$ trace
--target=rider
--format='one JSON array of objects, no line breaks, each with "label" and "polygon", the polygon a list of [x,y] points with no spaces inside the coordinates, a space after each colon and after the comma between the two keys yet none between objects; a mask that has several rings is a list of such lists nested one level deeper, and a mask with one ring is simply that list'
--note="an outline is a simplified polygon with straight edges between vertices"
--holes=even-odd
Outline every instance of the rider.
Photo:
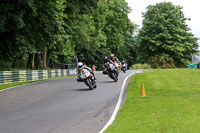
[{"label": "rider", "polygon": [[127,65],[127,64],[123,59],[122,64],[123,66],[123,64]]},{"label": "rider", "polygon": [[119,64],[119,68],[117,69],[121,68],[121,63],[118,59],[118,58],[113,55],[115,54],[111,54],[111,59],[113,62],[117,62]]},{"label": "rider", "polygon": [[112,63],[113,63],[111,59],[110,61],[106,55],[104,58],[104,66],[107,62]]},{"label": "rider", "polygon": [[89,67],[88,67],[81,62],[79,62],[78,65],[78,76],[77,81],[81,81],[81,78],[79,76],[82,69],[86,69],[91,73],[93,74],[95,81],[96,79],[96,78],[94,74],[92,69]]},{"label": "rider", "polygon": [[120,63],[118,59],[116,59],[118,58],[113,55],[115,54],[111,54],[111,59],[113,62],[117,62]]},{"label": "rider", "polygon": [[122,66],[125,64],[127,70],[127,64],[123,59],[122,64]]},{"label": "rider", "polygon": [[107,74],[108,73],[107,70],[106,65],[105,67],[106,63],[114,63],[110,60],[109,60],[107,56],[104,57],[103,70],[103,74]]}]

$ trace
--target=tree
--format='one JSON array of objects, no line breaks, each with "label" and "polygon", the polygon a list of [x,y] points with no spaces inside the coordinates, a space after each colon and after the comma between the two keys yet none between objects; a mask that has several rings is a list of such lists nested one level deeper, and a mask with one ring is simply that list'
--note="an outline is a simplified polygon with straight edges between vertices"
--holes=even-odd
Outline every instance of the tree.
[{"label": "tree", "polygon": [[[29,46],[28,45],[27,46],[28,42],[23,36],[23,27],[24,29],[26,25],[24,19],[26,12],[29,12],[29,8],[30,10],[32,4],[32,0],[28,0],[24,1],[22,0],[10,1],[2,0],[0,6],[0,13],[1,11],[0,18],[1,22],[0,23],[0,56],[0,60],[4,60],[0,62],[2,62],[5,63],[6,61],[11,62],[16,58],[22,58],[23,55],[22,55]],[[23,52],[21,51],[24,50]],[[9,67],[8,65],[7,68]]]},{"label": "tree", "polygon": [[9,0],[7,1],[2,1],[0,5],[0,12],[3,14],[0,14],[1,21],[0,26],[0,37],[2,38],[0,41],[0,55],[1,55],[0,59],[7,60],[11,62],[17,59],[23,59],[27,61],[27,66],[34,69],[36,65],[38,69],[42,67],[45,69],[49,59],[52,62],[63,62],[59,58],[59,56],[63,56],[73,55],[74,51],[68,40],[68,36],[65,32],[64,28],[65,24],[63,18],[67,16],[64,12],[66,0],[49,0],[45,1],[37,0],[19,0],[13,1]]},{"label": "tree", "polygon": [[[45,70],[50,59],[52,63],[53,62],[62,62],[60,61],[56,61],[59,60],[59,56],[65,55],[65,56],[73,54],[73,50],[71,50],[71,46],[69,42],[68,40],[67,42],[68,36],[64,29],[65,24],[63,20],[65,16],[64,11],[66,7],[65,5],[66,1],[65,0],[61,0],[57,1],[53,0],[44,1],[38,0],[34,0],[34,9],[33,7],[34,15],[29,20],[30,27],[32,28],[32,36],[34,41],[30,44],[34,45],[36,53],[37,59],[36,57],[35,65],[40,67],[41,65]],[[30,51],[30,55],[35,54]],[[41,63],[42,61],[42,64],[38,64],[36,63]],[[46,55],[48,54],[49,56]]]},{"label": "tree", "polygon": [[[153,62],[149,60],[153,58],[153,57],[157,57],[157,55],[166,55],[162,58],[169,58],[164,60],[166,60],[166,61],[170,59],[170,61],[173,60],[174,66],[171,61],[170,63],[173,66],[179,67],[183,67],[187,65],[191,60],[191,54],[195,52],[198,47],[197,42],[197,40],[191,32],[187,24],[186,25],[186,20],[190,20],[186,18],[185,18],[180,6],[175,6],[170,2],[161,2],[163,3],[158,3],[155,5],[151,5],[147,7],[147,11],[143,14],[144,19],[143,22],[143,26],[140,31],[139,34],[139,49],[141,57],[147,62]],[[156,63],[159,64],[159,62]]]},{"label": "tree", "polygon": [[130,10],[125,0],[48,0],[44,1],[40,0],[2,0],[0,7],[0,20],[1,18],[0,27],[0,38],[1,36],[0,45],[0,61],[7,68],[6,59],[10,64],[8,65],[16,64],[17,60],[22,60],[27,63],[27,68],[38,69],[42,68],[46,69],[48,63],[70,63],[71,58],[78,57],[80,61],[83,61],[87,64],[93,65],[94,64],[100,69],[104,56],[107,56],[113,53],[121,59],[125,58],[129,63],[133,63],[134,59],[130,56],[135,56],[135,38],[132,36],[136,26],[128,20],[128,14]]},{"label": "tree", "polygon": [[110,51],[116,55],[118,55],[118,52],[119,48],[123,46],[125,42],[124,35],[125,30],[126,32],[126,27],[127,17],[128,13],[130,10],[125,0],[108,0],[107,3],[108,9],[106,19],[106,25],[105,25],[103,30],[106,35],[107,40],[106,41],[107,45],[105,46],[107,47],[111,50]]},{"label": "tree", "polygon": [[74,49],[75,53],[75,54],[79,59],[79,60],[89,64],[94,63],[92,59],[88,59],[88,58],[93,52],[87,53],[92,50],[96,51],[99,47],[99,43],[100,37],[99,30],[96,25],[98,25],[98,22],[95,22],[95,17],[97,17],[93,14],[97,13],[98,7],[98,5],[97,0],[69,0],[66,4],[67,8],[65,10],[65,14],[66,12],[67,16],[64,20],[67,26],[65,28],[66,32],[69,36],[69,40]]},{"label": "tree", "polygon": [[137,56],[136,45],[137,41],[136,43],[136,36],[134,34],[137,28],[138,27],[134,24],[127,18],[126,27],[124,34],[124,45],[119,48],[119,55],[118,55],[120,60],[122,60],[126,61],[129,65],[130,66],[135,63],[136,63]]}]

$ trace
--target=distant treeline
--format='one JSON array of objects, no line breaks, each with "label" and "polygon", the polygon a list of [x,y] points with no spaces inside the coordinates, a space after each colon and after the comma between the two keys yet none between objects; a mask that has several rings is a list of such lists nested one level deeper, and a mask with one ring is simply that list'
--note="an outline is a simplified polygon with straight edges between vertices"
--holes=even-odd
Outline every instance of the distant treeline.
[{"label": "distant treeline", "polygon": [[0,47],[0,67],[4,68],[15,67],[15,68],[24,67],[35,69],[41,68],[45,69],[48,67],[48,63],[70,63],[71,59],[77,57],[79,60],[91,65],[95,64],[100,69],[103,61],[103,57],[114,53],[121,60],[126,60],[129,64],[133,64],[136,59],[135,48],[135,40],[133,36],[133,33],[136,27],[133,23],[131,23],[127,15],[131,11],[127,3],[123,0],[44,0],[2,0],[0,4]]},{"label": "distant treeline", "polygon": [[154,68],[166,68],[183,67],[191,61],[191,54],[196,52],[197,44],[197,38],[194,37],[186,23],[187,18],[185,18],[180,6],[175,6],[169,2],[164,2],[148,6],[146,12],[142,14],[144,18],[142,28],[138,29],[136,25],[131,22],[128,17],[128,14],[131,10],[125,0],[40,0],[1,0],[0,5],[0,69],[17,68],[44,69],[48,68],[49,63],[53,64],[60,63],[70,64],[72,59],[77,58],[88,65],[96,65],[97,69],[101,69],[104,56],[108,56],[112,53],[119,58],[120,61],[125,60],[130,66],[135,63],[148,63]]}]

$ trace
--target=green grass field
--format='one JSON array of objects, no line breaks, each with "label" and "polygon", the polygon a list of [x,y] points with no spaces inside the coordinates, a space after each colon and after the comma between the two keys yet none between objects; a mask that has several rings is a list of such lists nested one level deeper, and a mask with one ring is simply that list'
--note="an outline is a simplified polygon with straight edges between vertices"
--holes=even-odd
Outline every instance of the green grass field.
[{"label": "green grass field", "polygon": [[1,84],[0,86],[0,90],[1,90],[13,87],[21,85],[28,84],[36,82],[44,81],[49,80],[59,79],[71,77],[75,77],[73,75],[72,76],[68,76],[60,77],[52,78],[41,80],[32,81],[20,82],[5,84]]},{"label": "green grass field", "polygon": [[[104,133],[200,133],[200,69],[170,69],[156,70],[152,70],[147,70],[142,74],[137,74],[132,77],[129,82],[127,93],[127,97],[125,102],[117,116],[114,122]],[[146,97],[140,97],[142,84],[144,84],[146,92]]]}]

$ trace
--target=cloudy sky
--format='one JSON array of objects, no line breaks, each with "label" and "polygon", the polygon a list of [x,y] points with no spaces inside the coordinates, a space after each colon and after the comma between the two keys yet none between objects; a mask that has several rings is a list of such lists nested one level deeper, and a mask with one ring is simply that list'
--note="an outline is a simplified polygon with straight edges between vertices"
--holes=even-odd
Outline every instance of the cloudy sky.
[{"label": "cloudy sky", "polygon": [[[126,2],[128,2],[130,8],[131,6],[132,11],[129,15],[129,17],[131,20],[133,22],[141,26],[142,26],[142,12],[144,12],[146,11],[146,7],[150,5],[154,5],[157,3],[165,1],[168,2],[168,1],[173,3],[175,5],[179,5],[183,7],[183,9],[182,10],[186,18],[191,18],[191,20],[186,22],[191,29],[191,31],[195,36],[196,37],[200,38],[200,5],[200,1],[198,0],[126,0]],[[199,42],[198,40],[199,44],[200,44],[200,39]]]}]

